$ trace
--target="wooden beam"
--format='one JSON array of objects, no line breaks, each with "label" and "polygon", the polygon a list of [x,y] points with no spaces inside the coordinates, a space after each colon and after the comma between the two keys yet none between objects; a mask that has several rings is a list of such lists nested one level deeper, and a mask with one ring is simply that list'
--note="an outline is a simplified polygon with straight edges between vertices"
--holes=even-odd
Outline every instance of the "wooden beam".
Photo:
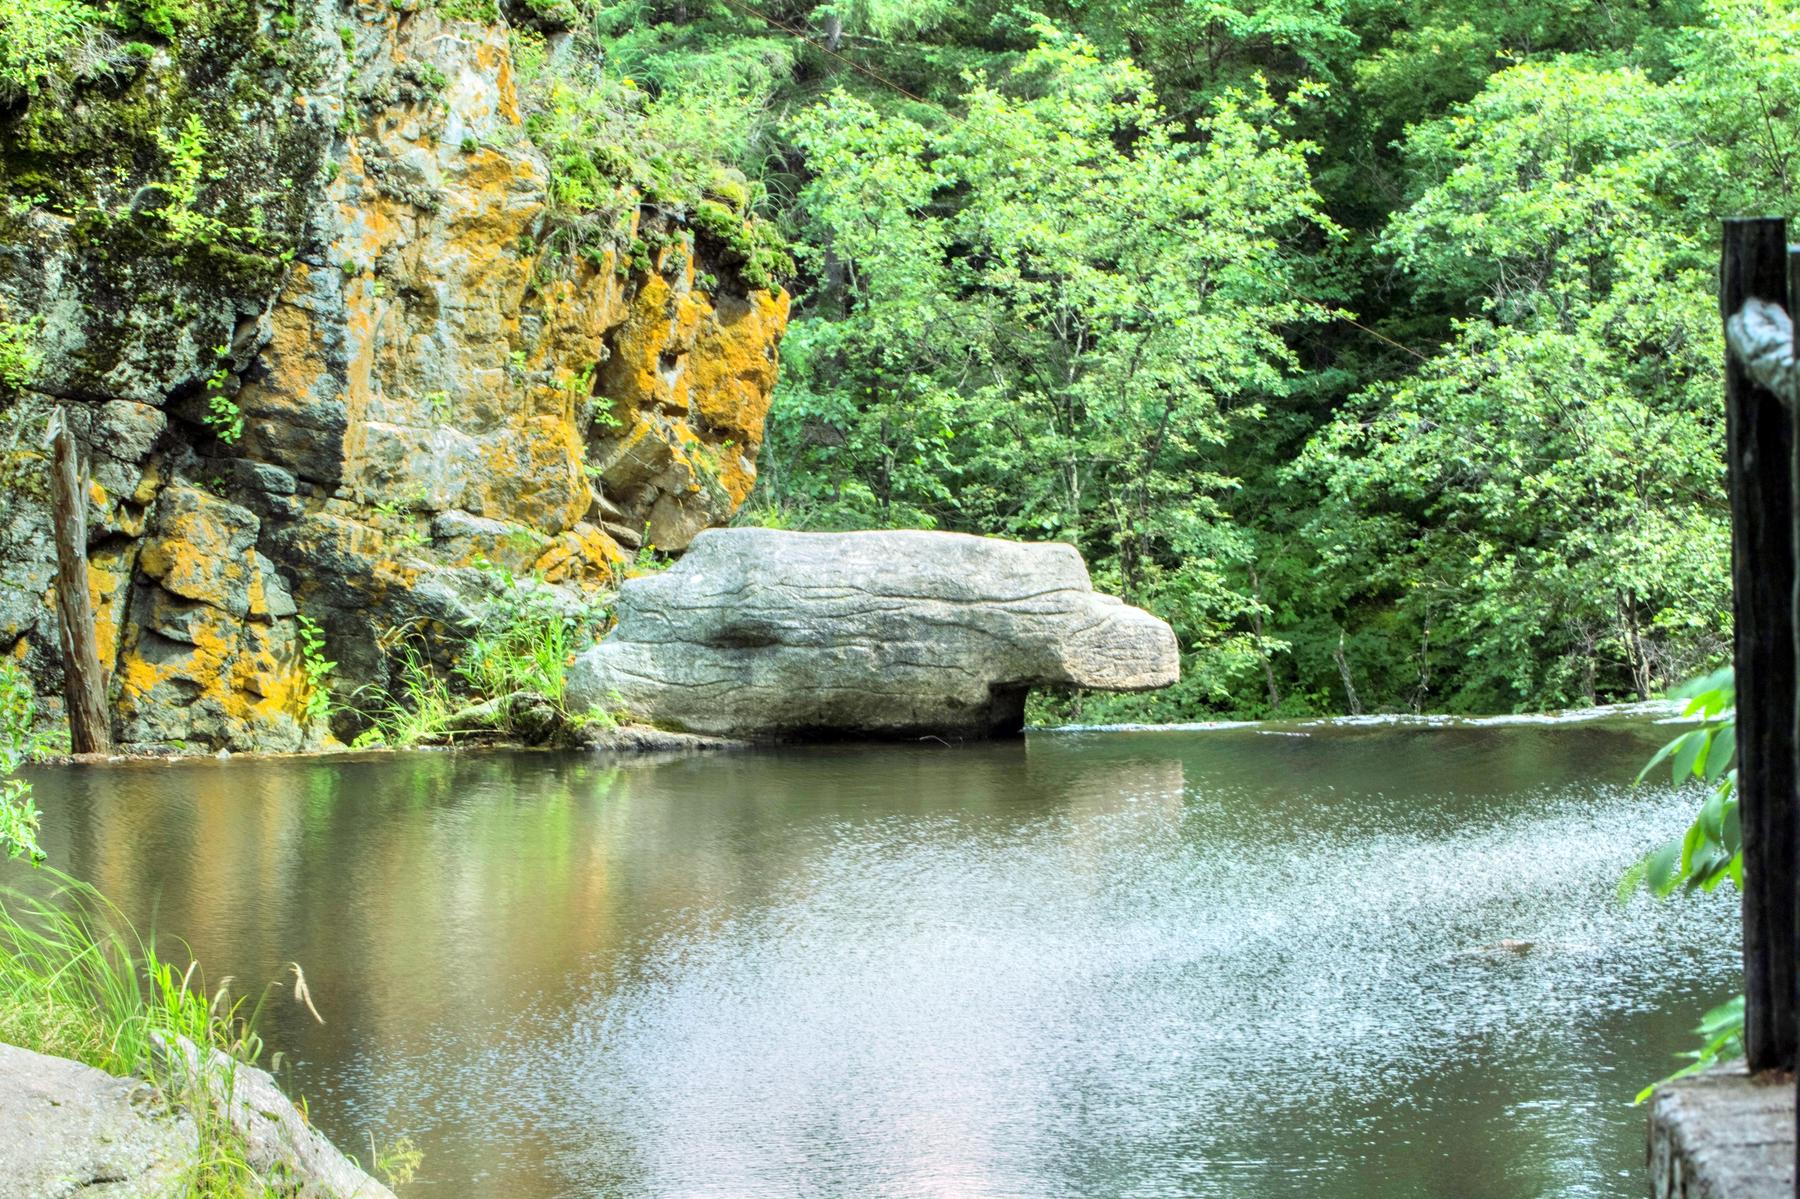
[{"label": "wooden beam", "polygon": [[[1796,914],[1794,893],[1796,756],[1795,530],[1793,421],[1780,400],[1755,382],[1730,353],[1724,369],[1731,513],[1739,769],[1739,797],[1744,855],[1743,914],[1747,1059],[1751,1071],[1793,1067],[1796,1042],[1795,991]],[[1788,287],[1785,221],[1769,217],[1725,221],[1720,284],[1722,315],[1726,320],[1750,297],[1786,305]]]},{"label": "wooden beam", "polygon": [[[1797,583],[1793,598],[1793,617],[1796,641],[1795,652],[1797,682],[1800,682],[1800,437],[1794,437],[1794,451],[1791,456],[1790,493],[1796,506],[1790,544],[1796,563]],[[1800,364],[1800,318],[1800,287],[1800,245],[1789,245],[1787,257],[1787,306],[1794,345],[1793,361]],[[1787,1155],[1792,1183],[1788,1193],[1800,1199],[1800,1138],[1795,1137],[1791,1119],[1788,1125]],[[1800,885],[1790,885],[1790,903],[1794,923],[1789,942],[1794,961],[1800,964]],[[1796,770],[1795,786],[1800,788],[1800,691],[1797,691],[1794,733],[1789,760]],[[1800,966],[1796,966],[1796,976],[1789,983],[1788,1002],[1793,1010],[1800,1011]],[[1790,832],[1789,878],[1800,856],[1800,827]],[[1791,429],[1800,429],[1800,394],[1791,394],[1788,412]],[[1796,1077],[1792,1098],[1800,1101],[1800,1077]],[[1791,802],[1800,808],[1800,798],[1790,789]],[[1800,1050],[1788,1059],[1791,1070]]]},{"label": "wooden beam", "polygon": [[106,702],[107,677],[99,655],[89,588],[85,515],[86,499],[82,476],[78,468],[76,442],[65,415],[59,410],[52,418],[52,520],[58,560],[56,587],[65,678],[65,691],[73,752],[80,754],[105,752],[111,748],[110,718]]}]

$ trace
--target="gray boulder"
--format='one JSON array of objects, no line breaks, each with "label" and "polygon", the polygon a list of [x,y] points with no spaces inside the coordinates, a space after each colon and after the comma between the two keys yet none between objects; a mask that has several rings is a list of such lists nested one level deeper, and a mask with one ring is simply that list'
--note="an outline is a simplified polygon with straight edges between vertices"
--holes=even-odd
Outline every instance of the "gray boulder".
[{"label": "gray boulder", "polygon": [[185,1077],[192,1084],[203,1083],[214,1116],[224,1119],[242,1140],[245,1161],[269,1190],[296,1199],[396,1199],[391,1190],[366,1174],[358,1164],[336,1149],[289,1100],[268,1072],[233,1059],[216,1049],[202,1050],[186,1037],[152,1034],[153,1048],[173,1077]]},{"label": "gray boulder", "polygon": [[[199,1152],[199,1133],[192,1113],[138,1078],[120,1078],[78,1062],[0,1043],[0,1199],[55,1199],[64,1195],[112,1199],[172,1199],[192,1193]],[[233,1061],[213,1049],[204,1055],[184,1037],[171,1042],[157,1036],[156,1051],[175,1073],[201,1071],[213,1118],[225,1120],[241,1140],[244,1161],[256,1175],[250,1190],[306,1199],[394,1199],[391,1191],[365,1174],[310,1125],[265,1071]]]},{"label": "gray boulder", "polygon": [[157,1103],[151,1088],[140,1080],[117,1078],[84,1064],[0,1043],[0,1153],[0,1199],[55,1199],[62,1196],[105,1196],[114,1199],[162,1199],[179,1194],[192,1165],[197,1134],[190,1116],[170,1112]]},{"label": "gray boulder", "polygon": [[1065,543],[1027,543],[927,531],[805,533],[760,529],[702,531],[674,568],[627,582],[619,595],[617,629],[576,660],[569,677],[568,698],[574,710],[622,708],[657,725],[697,733],[746,738],[868,735],[978,737],[1018,732],[1028,689],[1045,685],[1134,692],[1167,686],[1178,679],[1178,649],[1171,627],[1151,614],[1094,591],[1079,552]]}]

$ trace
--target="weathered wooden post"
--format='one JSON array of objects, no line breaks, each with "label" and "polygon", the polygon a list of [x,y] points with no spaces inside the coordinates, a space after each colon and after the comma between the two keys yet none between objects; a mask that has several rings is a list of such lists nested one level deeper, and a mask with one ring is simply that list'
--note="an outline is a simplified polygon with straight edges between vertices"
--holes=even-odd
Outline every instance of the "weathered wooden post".
[{"label": "weathered wooden post", "polygon": [[[1794,814],[1800,803],[1796,788],[1800,788],[1800,693],[1796,694],[1793,731],[1787,761],[1796,774],[1789,787],[1790,821],[1787,864],[1788,902],[1793,924],[1789,937],[1790,963],[1800,962],[1800,881],[1793,876],[1800,859],[1800,817]],[[1794,630],[1797,685],[1800,685],[1800,436],[1795,437],[1791,456],[1790,496],[1795,505],[1790,535],[1790,552],[1797,574],[1791,609]],[[1787,246],[1787,309],[1793,328],[1793,360],[1800,364],[1800,245]],[[1786,998],[1790,1012],[1800,1012],[1800,966],[1793,966]],[[1800,427],[1800,395],[1792,395],[1787,412],[1791,434]],[[1794,1138],[1794,1195],[1800,1199],[1800,1137]],[[1800,1050],[1790,1050],[1787,1066],[1792,1070],[1800,1060]],[[1796,1110],[1800,1110],[1800,1076],[1795,1081]]]},{"label": "weathered wooden post", "polygon": [[73,752],[80,753],[106,752],[111,746],[110,725],[105,696],[107,681],[99,657],[88,579],[85,509],[86,500],[77,463],[77,444],[64,414],[59,410],[52,418],[50,434],[52,453],[52,520],[58,560],[56,588],[65,679],[65,692]]},{"label": "weathered wooden post", "polygon": [[1647,1158],[1653,1199],[1793,1195],[1800,1199],[1800,1165],[1795,1138],[1796,1082],[1779,1074],[1796,1064],[1800,898],[1795,869],[1800,849],[1800,727],[1796,680],[1800,678],[1800,592],[1796,591],[1796,557],[1800,552],[1800,438],[1796,438],[1796,406],[1800,404],[1800,343],[1791,314],[1800,314],[1800,248],[1786,246],[1784,220],[1761,218],[1725,221],[1720,283],[1725,332],[1725,389],[1735,631],[1739,816],[1743,859],[1742,908],[1747,1073],[1724,1068],[1658,1087],[1652,1102]]},{"label": "weathered wooden post", "polygon": [[[1735,354],[1726,353],[1727,463],[1730,483],[1739,767],[1738,785],[1744,859],[1743,915],[1747,1061],[1751,1071],[1792,1067],[1796,1045],[1795,756],[1796,714],[1794,422],[1780,399],[1757,383]],[[1721,275],[1721,313],[1727,321],[1750,299],[1789,303],[1785,221],[1754,217],[1725,221]]]}]

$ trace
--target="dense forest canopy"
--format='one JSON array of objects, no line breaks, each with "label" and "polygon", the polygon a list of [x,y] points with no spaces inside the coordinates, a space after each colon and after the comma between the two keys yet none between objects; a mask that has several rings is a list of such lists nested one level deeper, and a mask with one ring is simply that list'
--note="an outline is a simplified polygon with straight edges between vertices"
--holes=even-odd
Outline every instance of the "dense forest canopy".
[{"label": "dense forest canopy", "polygon": [[[1069,701],[1082,718],[1545,708],[1651,694],[1721,658],[1730,628],[1714,267],[1719,216],[1788,210],[1800,128],[1800,5],[1772,0],[1119,0],[1026,6],[934,0],[506,0],[393,0],[394,8],[509,22],[527,132],[549,160],[557,215],[542,244],[574,257],[609,245],[645,258],[628,216],[641,204],[725,246],[747,287],[786,283],[796,297],[756,493],[738,519],[801,528],[926,527],[1075,542],[1107,588],[1172,620],[1184,644],[1185,680],[1169,694]],[[52,98],[97,28],[154,41],[232,8],[183,0],[10,0],[0,13],[0,101]]]},{"label": "dense forest canopy", "polygon": [[[974,8],[906,4],[758,10],[837,48],[840,59],[806,48],[737,7],[644,10],[612,27],[614,59],[646,73],[660,105],[703,91],[740,99],[733,149],[800,252],[799,304],[764,465],[761,517],[804,527],[914,525],[1075,540],[1105,585],[1172,618],[1188,652],[1179,708],[1258,715],[1347,710],[1509,710],[1648,695],[1719,657],[1729,630],[1714,270],[1719,215],[1787,209],[1800,109],[1800,15],[1792,5],[1753,2],[1488,4],[1240,1]],[[1166,698],[1088,702],[1085,715],[1169,714]]]}]

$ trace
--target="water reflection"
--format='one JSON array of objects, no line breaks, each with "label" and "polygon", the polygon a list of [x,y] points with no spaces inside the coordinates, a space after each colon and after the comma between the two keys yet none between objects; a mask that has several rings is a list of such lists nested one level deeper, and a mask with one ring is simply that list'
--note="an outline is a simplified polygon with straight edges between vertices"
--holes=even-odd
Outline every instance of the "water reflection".
[{"label": "water reflection", "polygon": [[[277,978],[287,960],[302,962],[328,1023],[320,1028],[278,1001],[267,1026],[327,1130],[349,1145],[410,1131],[426,1149],[429,1193],[521,1196],[1636,1195],[1642,1116],[1623,1102],[1685,1042],[1695,1011],[1734,984],[1731,904],[1616,905],[1611,885],[1633,855],[1682,826],[1693,797],[1621,787],[1660,732],[1640,724],[1432,729],[1326,728],[1056,735],[977,749],[843,747],[650,762],[525,753],[136,766],[40,772],[46,847],[139,918],[187,938],[213,977]],[[1527,955],[1471,952],[1507,936],[1535,942]]]}]

